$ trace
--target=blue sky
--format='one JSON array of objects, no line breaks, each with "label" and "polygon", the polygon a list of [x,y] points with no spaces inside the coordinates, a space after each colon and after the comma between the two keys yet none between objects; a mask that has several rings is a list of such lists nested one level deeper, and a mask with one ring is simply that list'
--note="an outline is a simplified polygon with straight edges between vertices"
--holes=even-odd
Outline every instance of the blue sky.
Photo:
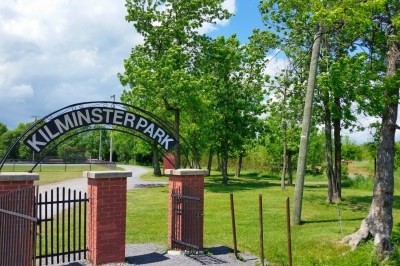
[{"label": "blue sky", "polygon": [[[123,89],[116,75],[123,70],[123,60],[129,57],[131,48],[142,42],[142,38],[131,25],[125,21],[126,10],[124,4],[126,0],[90,0],[80,1],[58,0],[0,0],[0,122],[6,124],[9,129],[13,129],[21,122],[33,121],[35,115],[41,117],[70,104],[87,101],[109,100],[112,94],[118,99]],[[253,29],[263,27],[258,8],[259,0],[226,0],[223,6],[236,15],[226,21],[218,21],[216,25],[205,25],[200,31],[214,37],[221,35],[229,36],[236,33],[241,42],[246,42]],[[284,58],[281,57],[270,63],[268,73],[272,74],[285,66]],[[367,141],[366,136],[353,134],[353,138]]]},{"label": "blue sky", "polygon": [[[33,121],[33,116],[42,117],[53,111],[73,103],[96,100],[109,100],[111,95],[119,96],[123,89],[115,75],[123,69],[123,60],[128,57],[132,47],[142,42],[142,38],[125,19],[126,11],[123,0],[91,0],[79,1],[57,0],[0,0],[0,122],[6,124],[9,129],[15,128],[21,122]],[[238,34],[241,41],[245,42],[255,26],[262,26],[257,7],[258,0],[225,0],[224,7],[238,15],[227,21],[220,21],[215,25],[205,25],[202,30],[211,36]]]},{"label": "blue sky", "polygon": [[262,28],[263,24],[261,18],[258,8],[259,0],[236,0],[235,7],[236,7],[235,14],[229,21],[229,25],[218,27],[215,31],[209,32],[210,36],[215,37],[220,35],[229,36],[236,33],[238,37],[241,42],[247,42],[248,37],[250,36],[254,28]]}]

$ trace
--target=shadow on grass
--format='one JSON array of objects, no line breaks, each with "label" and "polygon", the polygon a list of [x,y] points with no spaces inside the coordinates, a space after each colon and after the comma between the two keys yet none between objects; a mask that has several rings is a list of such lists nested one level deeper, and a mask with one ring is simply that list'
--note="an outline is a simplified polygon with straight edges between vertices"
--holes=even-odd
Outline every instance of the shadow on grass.
[{"label": "shadow on grass", "polygon": [[[372,196],[348,196],[339,204],[342,206],[347,206],[354,211],[368,211],[372,202]],[[393,198],[393,209],[400,209],[400,196],[398,195],[394,195]]]},{"label": "shadow on grass", "polygon": [[[238,191],[257,189],[261,189],[269,187],[280,187],[280,177],[276,175],[270,174],[260,174],[256,172],[248,172],[243,174],[239,177],[230,176],[228,180],[229,180],[227,185],[222,185],[222,176],[218,174],[213,174],[205,179],[205,189],[211,192],[222,193]],[[306,181],[304,186],[306,190],[312,191],[313,189],[318,190],[322,188],[327,189],[327,183],[323,181],[313,181]],[[286,187],[294,187],[294,184],[290,185],[286,185]]]},{"label": "shadow on grass", "polygon": [[264,177],[252,176],[246,176],[244,175],[239,178],[234,177],[230,177],[227,185],[221,184],[222,180],[222,176],[212,176],[207,178],[205,184],[205,190],[216,193],[224,193],[238,191],[248,190],[261,189],[269,187],[278,187],[281,185],[278,183],[272,183],[270,179]]},{"label": "shadow on grass", "polygon": [[[305,221],[304,220],[300,223],[303,224],[310,224],[321,223],[325,223],[338,222],[338,219],[330,219],[328,220],[321,220]],[[351,218],[347,219],[341,219],[341,221],[360,221],[364,219],[365,218]]]},{"label": "shadow on grass", "polygon": [[139,265],[153,263],[161,262],[167,260],[169,260],[170,259],[162,254],[156,252],[152,252],[150,253],[141,255],[126,257],[126,262],[129,264]]}]

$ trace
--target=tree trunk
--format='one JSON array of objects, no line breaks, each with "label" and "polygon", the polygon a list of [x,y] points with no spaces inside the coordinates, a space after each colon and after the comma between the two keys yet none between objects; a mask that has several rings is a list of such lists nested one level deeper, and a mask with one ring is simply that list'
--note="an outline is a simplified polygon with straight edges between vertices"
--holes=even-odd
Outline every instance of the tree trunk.
[{"label": "tree trunk", "polygon": [[[285,189],[285,180],[287,168],[287,130],[286,117],[286,113],[287,112],[283,111],[282,117],[283,123],[283,162],[281,180],[281,190],[284,191]],[[283,104],[286,104],[286,98],[287,90],[286,86],[284,86],[283,99]],[[287,74],[288,71],[286,69],[285,76],[285,81],[287,81],[288,73]],[[285,106],[283,109],[283,110],[286,110]]]},{"label": "tree trunk", "polygon": [[[387,100],[382,118],[382,122],[380,136],[380,140],[377,157],[377,167],[374,182],[373,198],[368,215],[362,222],[359,230],[355,233],[345,237],[342,241],[349,244],[354,248],[363,240],[371,236],[374,238],[374,243],[377,252],[381,259],[385,258],[391,253],[392,249],[390,241],[390,237],[393,225],[392,207],[393,208],[394,173],[395,134],[398,109],[399,88],[387,87],[384,98]],[[399,67],[400,57],[400,42],[395,42],[390,45],[388,54],[387,77],[393,76]]]},{"label": "tree trunk", "polygon": [[221,155],[219,152],[217,155],[217,171],[221,171],[222,167],[222,162]]},{"label": "tree trunk", "polygon": [[330,93],[326,92],[324,97],[325,113],[325,150],[326,168],[326,172],[328,180],[328,195],[327,200],[330,204],[331,203],[335,202],[335,195],[337,195],[335,178],[334,177],[333,165],[332,156],[333,151],[332,150],[332,135],[331,116],[331,112],[329,106],[329,94]]},{"label": "tree trunk", "polygon": [[152,157],[153,171],[153,175],[156,176],[161,176],[162,174],[159,161],[159,155],[158,150],[156,144],[153,144],[152,148],[152,152],[153,156]]},{"label": "tree trunk", "polygon": [[213,152],[212,148],[210,148],[209,152],[208,165],[207,163],[208,176],[210,175],[212,166]]},{"label": "tree trunk", "polygon": [[224,155],[224,156],[221,157],[221,171],[223,178],[222,183],[223,185],[227,185],[228,183],[228,174],[227,170],[228,162],[228,157]]},{"label": "tree trunk", "polygon": [[[174,124],[175,137],[177,140],[179,144],[180,136],[180,110],[178,109],[174,109],[174,117],[175,115]],[[180,145],[176,145],[174,150],[175,162],[175,169],[180,169],[181,149]]]},{"label": "tree trunk", "polygon": [[284,191],[285,189],[285,181],[287,166],[287,147],[286,138],[284,139],[283,152],[283,164],[282,168],[281,183],[281,190]]},{"label": "tree trunk", "polygon": [[223,177],[222,184],[227,185],[228,183],[228,152],[227,141],[223,141],[222,145],[222,149],[223,151],[221,155],[221,172]]},{"label": "tree trunk", "polygon": [[318,27],[315,34],[314,39],[310,64],[310,68],[308,80],[306,96],[303,116],[301,137],[299,155],[297,167],[296,182],[295,188],[294,203],[292,219],[294,224],[300,224],[301,220],[301,215],[303,194],[304,182],[304,178],[306,167],[306,163],[307,149],[310,130],[311,124],[312,108],[314,91],[316,80],[321,40],[321,29]]},{"label": "tree trunk", "polygon": [[244,152],[240,151],[242,152],[239,152],[239,155],[238,162],[236,170],[235,177],[240,177],[241,173],[242,166],[243,160]]},{"label": "tree trunk", "polygon": [[293,166],[292,153],[289,149],[287,152],[287,160],[288,176],[288,186],[292,186],[293,184]]},{"label": "tree trunk", "polygon": [[[337,192],[337,200],[341,202],[341,181],[342,177],[341,162],[342,158],[341,153],[342,142],[341,144],[341,119],[339,118],[333,118],[334,134],[335,156],[334,160],[335,164],[335,177]],[[337,109],[341,111],[340,100],[338,97],[335,97],[335,104]]]}]

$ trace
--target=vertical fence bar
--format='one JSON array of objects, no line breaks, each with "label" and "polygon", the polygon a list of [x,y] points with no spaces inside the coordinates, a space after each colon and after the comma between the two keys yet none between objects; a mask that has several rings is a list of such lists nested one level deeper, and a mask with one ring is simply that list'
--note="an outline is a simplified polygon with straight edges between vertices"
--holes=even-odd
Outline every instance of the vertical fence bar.
[{"label": "vertical fence bar", "polygon": [[38,206],[39,210],[39,243],[39,265],[42,265],[42,258],[41,260],[42,252],[42,204],[42,196],[40,193],[39,198],[39,202]]},{"label": "vertical fence bar", "polygon": [[[53,203],[54,199],[53,194],[53,188],[50,193],[51,193],[50,213],[50,238],[51,254],[55,253],[54,252],[54,248],[53,233],[53,218],[54,214],[53,209]],[[54,264],[54,256],[51,256],[51,264]]]},{"label": "vertical fence bar", "polygon": [[68,189],[68,199],[67,203],[68,207],[66,208],[68,208],[67,229],[68,230],[67,237],[67,247],[68,257],[68,261],[70,261],[70,257],[71,253],[70,244],[71,233],[70,228],[70,221],[71,215],[70,211],[71,211],[70,205],[71,193],[71,189]]},{"label": "vertical fence bar", "polygon": [[[74,190],[73,195],[73,227],[73,249],[74,251],[78,250],[76,248],[76,201],[75,203],[76,197],[76,190]],[[73,259],[76,260],[76,252],[74,252],[73,255]]]},{"label": "vertical fence bar", "polygon": [[288,266],[292,266],[292,255],[291,238],[291,233],[290,216],[290,204],[289,197],[287,197],[286,200],[286,210],[287,228],[287,233],[288,251]]},{"label": "vertical fence bar", "polygon": [[84,218],[84,225],[83,223],[84,229],[83,237],[84,239],[84,248],[85,250],[84,255],[84,259],[86,259],[87,242],[86,239],[87,234],[86,233],[87,222],[86,224],[87,216],[87,203],[88,201],[87,196],[87,192],[85,192],[84,195],[85,200],[84,205],[84,212],[83,210]]},{"label": "vertical fence bar", "polygon": [[65,260],[65,226],[65,211],[64,213],[65,207],[65,187],[63,187],[62,192],[62,218],[61,222],[62,226],[62,255],[62,261],[64,264]]},{"label": "vertical fence bar", "polygon": [[[81,236],[81,205],[82,200],[81,195],[81,191],[79,191],[79,196],[78,213],[79,211],[78,216],[78,246],[80,250],[82,249]],[[81,252],[79,252],[78,257],[80,261],[81,259]]]},{"label": "vertical fence bar", "polygon": [[[44,209],[45,221],[45,240],[45,254],[47,254],[48,250],[48,228],[47,224],[48,218],[48,203],[47,196],[47,192],[46,190],[45,195]],[[46,255],[45,262],[47,266],[48,264],[48,258]]]},{"label": "vertical fence bar", "polygon": [[57,187],[56,194],[57,194],[56,197],[57,204],[56,207],[57,212],[56,219],[56,235],[57,233],[56,243],[57,261],[58,265],[60,262],[60,256],[58,255],[60,251],[60,240],[59,242],[60,234],[59,229],[60,211],[60,207],[59,209],[60,202],[59,187]]},{"label": "vertical fence bar", "polygon": [[236,234],[235,215],[234,206],[233,194],[231,193],[230,193],[230,204],[231,210],[232,228],[233,237],[234,251],[235,257],[238,259],[237,243]]},{"label": "vertical fence bar", "polygon": [[259,237],[260,241],[260,255],[261,265],[264,266],[264,244],[263,233],[264,235],[263,228],[263,211],[262,200],[262,196],[263,195],[259,194],[259,215],[260,233]]}]

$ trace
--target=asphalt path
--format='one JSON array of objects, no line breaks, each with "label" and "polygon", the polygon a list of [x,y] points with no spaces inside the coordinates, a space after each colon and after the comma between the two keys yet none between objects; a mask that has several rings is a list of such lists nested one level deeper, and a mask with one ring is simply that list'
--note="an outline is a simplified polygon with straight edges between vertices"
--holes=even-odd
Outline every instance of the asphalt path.
[{"label": "asphalt path", "polygon": [[[71,189],[71,195],[73,195],[73,191],[76,190],[76,196],[80,192],[84,193],[87,192],[87,185],[88,181],[86,177],[82,177],[54,183],[43,185],[39,185],[39,191],[43,201],[45,198],[45,194],[47,191],[47,199],[50,200],[51,190],[53,190],[53,195],[55,199],[56,195],[56,191],[57,187],[60,188],[60,194],[64,186],[65,188],[65,192],[68,196],[68,189]],[[132,172],[132,177],[127,177],[127,190],[135,189],[139,188],[159,186],[165,186],[168,182],[154,182],[144,181],[140,179],[140,175],[141,176],[152,170],[151,169],[139,166],[123,165],[116,165],[122,168],[126,171]],[[51,207],[50,203],[47,207],[47,217],[52,216]],[[44,216],[45,207],[43,204],[41,211]],[[67,205],[64,205],[64,208],[67,208]],[[54,211],[55,210],[56,206],[53,206]]]},{"label": "asphalt path", "polygon": [[[123,165],[116,165],[122,168],[126,171],[132,172],[132,177],[127,177],[127,188],[128,190],[132,189],[145,187],[150,186],[163,186],[167,184],[167,182],[156,182],[144,181],[140,179],[140,175],[141,176],[152,170],[147,168],[139,166]],[[77,178],[60,182],[43,185],[39,185],[39,192],[41,193],[48,192],[59,187],[65,187],[66,189],[70,188],[72,190],[76,190],[77,192],[81,191],[82,192],[87,192],[87,178],[81,177],[82,178]]]}]

